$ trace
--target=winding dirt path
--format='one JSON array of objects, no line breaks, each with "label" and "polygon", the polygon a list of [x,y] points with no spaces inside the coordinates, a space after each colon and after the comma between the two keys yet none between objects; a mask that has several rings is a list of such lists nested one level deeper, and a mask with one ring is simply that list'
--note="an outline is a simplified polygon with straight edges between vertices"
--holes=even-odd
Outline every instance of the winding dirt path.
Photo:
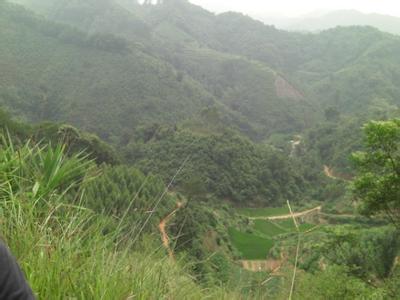
[{"label": "winding dirt path", "polygon": [[332,179],[337,180],[349,181],[352,180],[352,177],[349,175],[342,174],[338,174],[334,172],[333,168],[330,167],[326,165],[324,165],[324,172],[325,176],[326,176]]},{"label": "winding dirt path", "polygon": [[334,177],[333,169],[326,165],[324,165],[324,174],[328,177],[332,179],[340,179],[338,178],[335,176]]},{"label": "winding dirt path", "polygon": [[170,246],[170,239],[166,230],[166,228],[170,220],[175,214],[177,211],[183,207],[183,203],[181,202],[177,202],[176,208],[164,218],[163,218],[159,224],[159,230],[161,234],[161,238],[163,245],[166,249],[168,252],[169,257],[174,260],[174,255],[173,251]]},{"label": "winding dirt path", "polygon": [[280,220],[289,219],[293,217],[298,218],[296,217],[301,217],[312,213],[315,212],[319,212],[322,210],[322,206],[319,206],[312,209],[301,212],[290,214],[276,216],[262,217],[249,217],[249,219],[254,220],[260,219],[263,220]]}]

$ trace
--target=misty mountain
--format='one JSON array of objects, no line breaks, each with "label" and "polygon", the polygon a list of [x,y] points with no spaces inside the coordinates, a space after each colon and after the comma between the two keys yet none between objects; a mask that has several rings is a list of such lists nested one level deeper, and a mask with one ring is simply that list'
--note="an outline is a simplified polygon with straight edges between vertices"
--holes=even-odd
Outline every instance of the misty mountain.
[{"label": "misty mountain", "polygon": [[382,31],[394,34],[400,34],[400,18],[392,16],[373,13],[374,14],[367,14],[353,10],[340,10],[318,15],[319,16],[310,16],[294,19],[289,19],[281,26],[277,25],[281,28],[284,28],[288,30],[316,32],[340,26],[369,26],[374,27]]}]

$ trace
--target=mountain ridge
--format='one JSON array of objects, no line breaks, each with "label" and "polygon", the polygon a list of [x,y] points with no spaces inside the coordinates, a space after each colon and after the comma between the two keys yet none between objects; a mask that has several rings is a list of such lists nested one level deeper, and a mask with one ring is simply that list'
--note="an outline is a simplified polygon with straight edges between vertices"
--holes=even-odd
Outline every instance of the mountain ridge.
[{"label": "mountain ridge", "polygon": [[[337,27],[338,26],[369,26],[374,27],[384,32],[399,35],[400,33],[400,17],[376,13],[365,13],[355,10],[338,10],[324,13],[313,16],[307,16],[283,20],[284,25],[278,26],[280,28],[292,31],[304,31],[317,32]],[[263,20],[268,23],[268,19]]]}]

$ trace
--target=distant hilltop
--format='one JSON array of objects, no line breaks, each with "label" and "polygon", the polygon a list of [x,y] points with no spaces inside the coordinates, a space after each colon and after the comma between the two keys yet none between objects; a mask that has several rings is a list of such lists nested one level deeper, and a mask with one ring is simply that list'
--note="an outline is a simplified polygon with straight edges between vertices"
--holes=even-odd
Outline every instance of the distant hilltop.
[{"label": "distant hilltop", "polygon": [[373,13],[369,14],[364,13],[354,10],[339,10],[337,11],[313,13],[300,18],[285,18],[283,17],[279,18],[260,15],[256,17],[267,24],[272,24],[282,29],[294,31],[301,31],[316,32],[341,26],[369,26],[374,27],[382,31],[397,35],[400,34],[400,18],[398,17]]}]

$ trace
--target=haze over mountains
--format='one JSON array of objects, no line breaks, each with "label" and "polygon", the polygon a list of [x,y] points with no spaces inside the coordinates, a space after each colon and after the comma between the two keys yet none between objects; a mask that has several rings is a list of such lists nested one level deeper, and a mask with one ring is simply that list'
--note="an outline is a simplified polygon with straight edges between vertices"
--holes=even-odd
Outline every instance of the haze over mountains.
[{"label": "haze over mountains", "polygon": [[356,10],[337,10],[339,11],[323,12],[319,12],[311,13],[302,17],[298,17],[290,18],[258,15],[257,18],[268,24],[272,24],[282,29],[293,31],[316,32],[337,27],[338,26],[369,26],[374,27],[382,31],[398,35],[400,34],[400,18],[398,17],[374,13],[363,13]]}]

